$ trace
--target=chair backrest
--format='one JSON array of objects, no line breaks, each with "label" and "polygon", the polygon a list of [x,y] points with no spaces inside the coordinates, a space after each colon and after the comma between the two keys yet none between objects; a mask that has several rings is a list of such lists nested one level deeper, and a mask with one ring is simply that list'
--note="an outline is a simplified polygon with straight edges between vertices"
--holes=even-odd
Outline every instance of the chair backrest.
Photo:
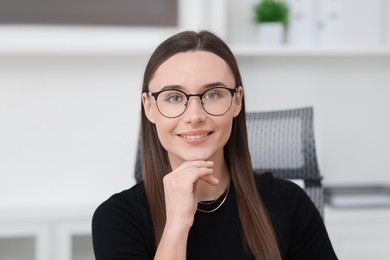
[{"label": "chair backrest", "polygon": [[[304,189],[312,200],[322,215],[324,206],[323,188],[321,184],[321,177],[318,166],[317,161],[315,146],[313,126],[313,107],[306,107],[304,108],[285,110],[261,112],[247,112],[247,118],[248,138],[253,167],[255,171],[262,172],[273,172],[274,176],[285,179],[302,180],[305,182]],[[142,181],[141,156],[141,145],[139,139],[138,144],[135,168],[135,178],[137,183]]]},{"label": "chair backrest", "polygon": [[273,172],[274,176],[285,179],[303,180],[305,190],[316,206],[322,215],[324,206],[323,188],[321,184],[321,177],[317,161],[313,125],[313,107],[305,107],[305,108],[260,112],[247,112],[248,141],[254,170],[260,172]]}]

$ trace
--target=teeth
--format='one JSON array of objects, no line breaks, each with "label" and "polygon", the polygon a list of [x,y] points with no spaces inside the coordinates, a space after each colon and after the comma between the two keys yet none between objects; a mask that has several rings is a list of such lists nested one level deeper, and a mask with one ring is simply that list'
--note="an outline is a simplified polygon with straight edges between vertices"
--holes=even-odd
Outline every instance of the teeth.
[{"label": "teeth", "polygon": [[202,138],[208,135],[207,134],[206,132],[205,134],[195,135],[190,135],[186,136],[186,135],[183,136],[184,138],[194,140]]}]

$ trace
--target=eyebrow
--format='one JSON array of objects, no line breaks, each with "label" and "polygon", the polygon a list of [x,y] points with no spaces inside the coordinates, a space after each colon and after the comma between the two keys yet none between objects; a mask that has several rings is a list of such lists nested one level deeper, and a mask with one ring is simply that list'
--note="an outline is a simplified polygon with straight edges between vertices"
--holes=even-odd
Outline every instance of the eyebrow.
[{"label": "eyebrow", "polygon": [[[213,83],[208,83],[202,86],[205,90],[206,89],[214,87],[218,87],[222,86],[224,87],[228,87],[225,83],[219,82],[211,82]],[[175,89],[182,90],[184,89],[184,86],[180,85],[166,85],[168,86],[164,86],[160,91],[171,89]]]}]

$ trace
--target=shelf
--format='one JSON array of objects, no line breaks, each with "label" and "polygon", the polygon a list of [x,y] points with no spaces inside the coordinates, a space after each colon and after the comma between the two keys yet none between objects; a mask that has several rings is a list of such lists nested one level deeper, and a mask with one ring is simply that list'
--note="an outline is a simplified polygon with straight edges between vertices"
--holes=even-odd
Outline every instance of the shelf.
[{"label": "shelf", "polygon": [[176,32],[174,28],[153,28],[136,27],[132,28],[124,27],[107,27],[69,26],[0,26],[0,34],[3,38],[0,42],[0,55],[5,56],[21,56],[36,55],[43,56],[47,55],[51,56],[78,55],[149,55],[151,52],[160,41]]},{"label": "shelf", "polygon": [[324,188],[325,202],[330,206],[336,208],[385,208],[390,209],[390,187],[377,184],[379,185],[363,186],[340,186],[326,187]]},{"label": "shelf", "polygon": [[0,56],[142,56],[149,57],[156,46],[150,44],[133,46],[118,44],[94,44],[79,44],[81,45],[73,44],[34,44],[27,46],[23,44],[15,45],[6,45],[0,43]]},{"label": "shelf", "polygon": [[390,56],[390,47],[385,46],[377,47],[324,47],[320,46],[316,47],[295,47],[290,46],[278,47],[265,47],[256,45],[232,45],[232,50],[237,57],[303,57],[327,57],[334,56],[338,57],[371,56],[376,56],[380,57],[385,56]]},{"label": "shelf", "polygon": [[58,206],[46,207],[42,206],[32,207],[0,207],[0,222],[10,221],[8,222],[20,221],[22,222],[27,220],[32,221],[38,222],[45,221],[49,221],[57,219],[81,219],[92,216],[97,205],[92,205],[64,206]]},{"label": "shelf", "polygon": [[[160,42],[177,31],[173,29],[143,28],[123,28],[101,27],[95,28],[83,27],[49,26],[0,26],[0,33],[2,36],[0,43],[0,56],[7,57],[36,56],[106,56],[137,57],[148,58]],[[324,46],[291,46],[269,47],[261,46],[255,43],[229,43],[233,51],[238,58],[264,57],[356,57],[354,56],[375,57],[390,56],[390,45],[386,45],[366,47],[353,46],[353,47],[341,46],[326,47]]]},{"label": "shelf", "polygon": [[[130,56],[149,57],[157,45],[151,43],[140,45],[130,45],[117,43],[115,44],[80,44],[70,43],[66,44],[62,43],[44,44],[19,44],[13,45],[0,43],[0,56]],[[266,57],[386,57],[390,56],[390,46],[370,47],[292,47],[288,46],[280,47],[264,47],[253,44],[245,45],[233,45],[230,47],[237,58]]]}]

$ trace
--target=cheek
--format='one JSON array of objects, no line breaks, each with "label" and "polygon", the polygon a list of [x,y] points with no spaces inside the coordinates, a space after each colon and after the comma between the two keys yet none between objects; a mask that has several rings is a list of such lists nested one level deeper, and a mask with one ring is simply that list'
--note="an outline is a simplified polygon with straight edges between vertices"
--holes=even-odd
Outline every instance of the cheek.
[{"label": "cheek", "polygon": [[226,143],[231,134],[232,128],[232,126],[233,118],[229,116],[229,118],[227,118],[224,120],[222,120],[219,122],[218,123],[219,128],[221,132],[221,137],[222,135],[224,140]]},{"label": "cheek", "polygon": [[162,118],[158,116],[155,119],[155,125],[160,142],[165,149],[167,149],[166,146],[170,143],[169,138],[172,134],[176,124],[173,122],[176,121],[171,119],[168,121],[167,122],[166,118]]}]

